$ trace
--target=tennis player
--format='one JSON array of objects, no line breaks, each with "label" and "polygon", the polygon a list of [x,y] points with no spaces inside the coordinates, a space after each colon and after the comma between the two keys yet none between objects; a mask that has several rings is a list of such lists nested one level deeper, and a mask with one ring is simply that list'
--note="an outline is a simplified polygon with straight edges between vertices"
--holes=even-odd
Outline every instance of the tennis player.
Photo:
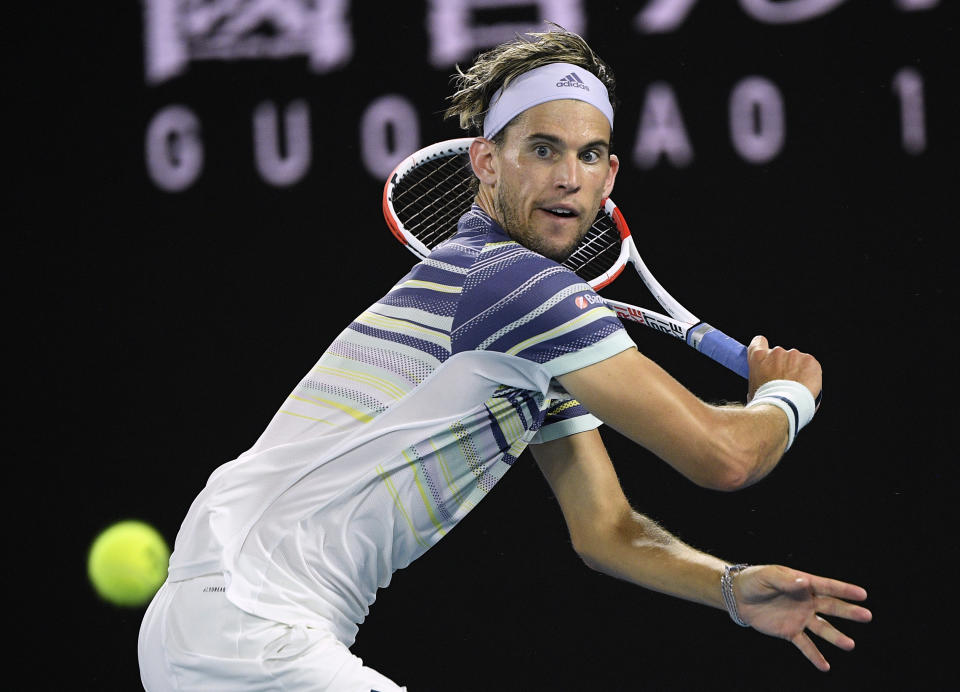
[{"label": "tennis player", "polygon": [[574,548],[589,566],[654,590],[728,611],[734,622],[792,642],[821,671],[829,667],[810,634],[848,651],[855,643],[820,615],[866,622],[872,614],[854,602],[867,597],[861,587],[779,566],[731,564],[684,544],[628,505],[597,429],[603,421],[649,450],[700,486],[730,491],[753,483],[770,472],[812,415],[822,373],[815,358],[754,339],[749,348],[750,376],[746,406],[711,406],[700,400],[639,352],[619,321],[586,284],[559,264],[589,226],[601,200],[613,187],[619,161],[609,152],[614,119],[613,74],[580,37],[561,30],[511,41],[479,57],[460,80],[449,112],[478,137],[469,151],[478,182],[476,202],[457,232],[344,329],[289,395],[252,449],[215,470],[187,513],[176,540],[167,580],[147,610],[140,632],[139,657],[143,684],[147,690],[289,690],[386,691],[404,689],[355,658],[349,649],[379,589],[454,528],[514,464],[528,445],[563,509]]}]

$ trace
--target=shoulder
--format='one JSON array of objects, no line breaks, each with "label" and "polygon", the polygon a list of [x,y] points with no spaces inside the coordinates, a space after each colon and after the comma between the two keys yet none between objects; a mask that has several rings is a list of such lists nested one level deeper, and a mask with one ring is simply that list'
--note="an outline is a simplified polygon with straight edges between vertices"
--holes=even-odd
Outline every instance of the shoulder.
[{"label": "shoulder", "polygon": [[620,322],[588,284],[567,268],[512,241],[485,244],[464,278],[463,290],[452,333],[455,350],[477,349],[494,350],[527,358],[542,363],[562,354],[581,349],[622,329]]},{"label": "shoulder", "polygon": [[516,319],[525,314],[545,308],[545,304],[554,303],[576,293],[591,293],[592,289],[569,269],[512,241],[488,242],[482,247],[465,275],[463,284],[464,306],[460,321],[465,321],[485,313],[487,317],[502,321],[509,318]]}]

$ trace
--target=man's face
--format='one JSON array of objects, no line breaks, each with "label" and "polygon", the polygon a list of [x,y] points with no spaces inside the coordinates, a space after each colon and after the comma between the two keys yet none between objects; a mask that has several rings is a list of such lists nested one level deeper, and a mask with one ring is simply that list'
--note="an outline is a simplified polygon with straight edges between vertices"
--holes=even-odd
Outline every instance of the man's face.
[{"label": "man's face", "polygon": [[492,198],[495,215],[510,237],[526,247],[556,261],[564,261],[591,226],[603,198],[610,194],[619,165],[616,157],[609,154],[610,126],[604,115],[590,104],[577,100],[555,100],[530,108],[508,127],[503,145],[495,151],[493,164],[497,173]]}]

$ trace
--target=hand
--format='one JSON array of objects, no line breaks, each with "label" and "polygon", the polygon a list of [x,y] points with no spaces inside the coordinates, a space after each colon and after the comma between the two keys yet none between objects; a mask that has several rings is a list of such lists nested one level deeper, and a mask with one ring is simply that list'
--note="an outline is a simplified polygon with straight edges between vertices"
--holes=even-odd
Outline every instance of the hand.
[{"label": "hand", "polygon": [[847,600],[863,601],[867,595],[864,589],[855,585],[809,574],[778,565],[748,567],[734,578],[734,593],[741,618],[757,631],[790,641],[821,671],[829,671],[830,665],[806,632],[808,630],[845,651],[853,650],[855,644],[853,639],[843,634],[819,614],[839,617],[858,622],[870,622],[873,614],[867,609],[847,602]]},{"label": "hand", "polygon": [[766,382],[777,379],[782,379],[798,381],[807,387],[816,400],[822,388],[822,370],[818,361],[811,355],[794,349],[786,350],[778,346],[771,349],[766,338],[762,336],[754,336],[747,349],[749,368],[749,380],[747,402],[751,401],[757,389]]}]

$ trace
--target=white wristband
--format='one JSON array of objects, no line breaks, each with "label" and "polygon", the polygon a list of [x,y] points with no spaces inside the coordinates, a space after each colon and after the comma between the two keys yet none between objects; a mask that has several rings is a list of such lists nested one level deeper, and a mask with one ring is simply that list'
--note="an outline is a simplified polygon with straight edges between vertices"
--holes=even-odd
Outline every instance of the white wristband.
[{"label": "white wristband", "polygon": [[816,408],[814,397],[806,386],[798,382],[790,380],[772,380],[759,387],[747,408],[755,405],[766,404],[776,406],[782,410],[787,417],[789,426],[789,434],[786,449],[789,449],[799,431],[813,418]]}]

